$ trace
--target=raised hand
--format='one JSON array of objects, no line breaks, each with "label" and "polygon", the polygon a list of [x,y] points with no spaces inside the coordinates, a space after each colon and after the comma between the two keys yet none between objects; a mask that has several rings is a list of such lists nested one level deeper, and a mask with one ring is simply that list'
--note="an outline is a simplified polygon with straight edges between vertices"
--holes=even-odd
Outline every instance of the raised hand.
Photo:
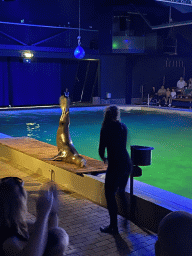
[{"label": "raised hand", "polygon": [[53,191],[49,189],[45,188],[39,191],[39,198],[38,198],[36,206],[37,214],[38,217],[42,217],[49,216],[49,214],[52,208],[54,198],[53,193]]},{"label": "raised hand", "polygon": [[50,182],[49,184],[50,188],[50,192],[51,190],[53,194],[53,202],[51,212],[51,214],[56,213],[58,213],[59,201],[58,196],[58,192],[56,184],[54,182]]}]

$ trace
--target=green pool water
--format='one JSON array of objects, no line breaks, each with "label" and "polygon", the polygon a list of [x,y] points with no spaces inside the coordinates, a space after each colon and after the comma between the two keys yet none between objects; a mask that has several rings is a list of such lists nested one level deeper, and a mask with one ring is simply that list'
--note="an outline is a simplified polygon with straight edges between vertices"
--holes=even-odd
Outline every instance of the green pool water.
[{"label": "green pool water", "polygon": [[[191,187],[192,181],[191,154],[192,156],[192,117],[175,113],[169,114],[146,111],[133,111],[121,111],[121,121],[127,125],[129,132],[127,149],[130,153],[130,145],[137,145],[154,147],[152,154],[152,163],[150,166],[142,167],[143,175],[135,179],[154,186],[192,199]],[[0,111],[0,132],[14,137],[27,136],[55,145],[56,145],[56,133],[61,112],[60,109],[48,109],[46,110],[4,111]],[[74,144],[79,153],[100,160],[98,153],[99,140],[99,136],[101,125],[103,118],[103,111],[70,111],[71,122],[70,127],[70,133]]]}]

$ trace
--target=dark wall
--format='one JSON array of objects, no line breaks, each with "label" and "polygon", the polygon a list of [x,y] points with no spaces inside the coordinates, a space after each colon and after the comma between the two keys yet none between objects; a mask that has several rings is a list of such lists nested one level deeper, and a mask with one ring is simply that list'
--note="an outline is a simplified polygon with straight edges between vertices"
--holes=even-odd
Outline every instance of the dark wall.
[{"label": "dark wall", "polygon": [[131,104],[132,92],[132,82],[133,66],[134,62],[133,61],[133,57],[127,55],[126,62],[126,104]]},{"label": "dark wall", "polygon": [[8,106],[9,104],[9,95],[8,90],[9,92],[8,84],[9,86],[8,81],[8,73],[7,58],[1,58],[0,65],[0,106]]},{"label": "dark wall", "polygon": [[164,64],[163,59],[157,59],[153,57],[149,58],[145,56],[144,56],[140,58],[136,58],[134,62],[133,73],[133,79],[132,84],[133,82],[132,94],[132,98],[140,98],[141,96],[141,91],[140,87],[142,86],[144,87],[144,91],[146,92],[150,90],[152,86],[158,87],[162,84],[163,80],[164,72]]},{"label": "dark wall", "polygon": [[99,31],[99,50],[100,54],[110,54],[112,51],[112,29],[113,15],[113,11],[112,7],[106,6],[104,4],[100,6],[97,6],[98,19],[97,20]]},{"label": "dark wall", "polygon": [[53,105],[59,103],[58,99],[59,99],[62,89],[69,88],[69,91],[72,91],[73,81],[75,78],[75,74],[76,70],[73,63],[64,64],[61,60],[55,59],[39,59],[30,63],[23,63],[22,59],[18,58],[8,57],[10,58],[1,58],[0,61],[0,106],[6,106],[10,105],[15,106],[43,105]]},{"label": "dark wall", "polygon": [[38,60],[38,62],[33,62],[29,64],[18,60],[19,59],[9,60],[9,80],[12,92],[12,101],[10,104],[14,106],[29,105],[39,105],[58,104],[58,99],[60,95],[61,88],[60,75],[60,68],[61,64],[58,62],[44,61]]},{"label": "dark wall", "polygon": [[127,59],[126,55],[105,55],[101,56],[101,85],[101,98],[106,98],[106,94],[107,92],[111,93],[111,98],[114,99],[122,98],[126,98],[127,88],[127,71],[128,73],[127,66]]},{"label": "dark wall", "polygon": [[98,74],[99,60],[77,60],[69,59],[39,58],[31,61],[31,63],[23,63],[23,58],[13,57],[8,57],[6,58],[0,58],[0,106],[23,106],[38,105],[36,106],[45,105],[55,105],[59,104],[59,96],[68,88],[70,95],[71,101],[78,101],[91,102],[93,96],[100,96],[98,90]]},{"label": "dark wall", "polygon": [[68,88],[70,94],[70,98],[73,92],[73,88],[76,80],[77,69],[78,65],[78,61],[75,60],[63,59],[61,61],[61,90],[64,91]]}]

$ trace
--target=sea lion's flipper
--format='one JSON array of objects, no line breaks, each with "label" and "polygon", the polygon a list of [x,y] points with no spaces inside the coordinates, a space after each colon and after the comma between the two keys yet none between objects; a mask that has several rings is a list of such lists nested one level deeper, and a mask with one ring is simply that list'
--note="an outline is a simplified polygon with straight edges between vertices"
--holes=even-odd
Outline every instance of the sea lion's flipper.
[{"label": "sea lion's flipper", "polygon": [[57,155],[51,158],[45,159],[48,160],[53,161],[58,160],[62,161],[63,159],[62,152],[59,152]]},{"label": "sea lion's flipper", "polygon": [[80,167],[82,168],[86,166],[86,161],[83,157],[82,160],[80,162]]},{"label": "sea lion's flipper", "polygon": [[67,155],[63,153],[65,152],[60,151],[57,155],[51,158],[45,160],[56,161],[65,161],[63,162],[74,164],[80,167],[81,167],[81,168],[86,166],[86,161],[81,155],[77,154],[71,154],[67,156],[65,156]]}]

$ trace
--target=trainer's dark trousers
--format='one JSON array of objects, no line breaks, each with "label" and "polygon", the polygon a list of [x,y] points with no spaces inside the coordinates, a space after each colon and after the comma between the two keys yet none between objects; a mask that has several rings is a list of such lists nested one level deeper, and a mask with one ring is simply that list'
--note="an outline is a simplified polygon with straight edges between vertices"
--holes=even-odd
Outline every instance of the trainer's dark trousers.
[{"label": "trainer's dark trousers", "polygon": [[127,205],[127,203],[125,195],[125,187],[126,187],[130,172],[129,170],[125,171],[122,174],[120,171],[112,169],[112,172],[108,166],[108,169],[106,173],[105,182],[105,194],[107,203],[107,207],[109,212],[110,220],[110,226],[114,228],[117,228],[117,215],[118,209],[115,196],[118,189],[119,187],[119,194],[123,202]]}]

